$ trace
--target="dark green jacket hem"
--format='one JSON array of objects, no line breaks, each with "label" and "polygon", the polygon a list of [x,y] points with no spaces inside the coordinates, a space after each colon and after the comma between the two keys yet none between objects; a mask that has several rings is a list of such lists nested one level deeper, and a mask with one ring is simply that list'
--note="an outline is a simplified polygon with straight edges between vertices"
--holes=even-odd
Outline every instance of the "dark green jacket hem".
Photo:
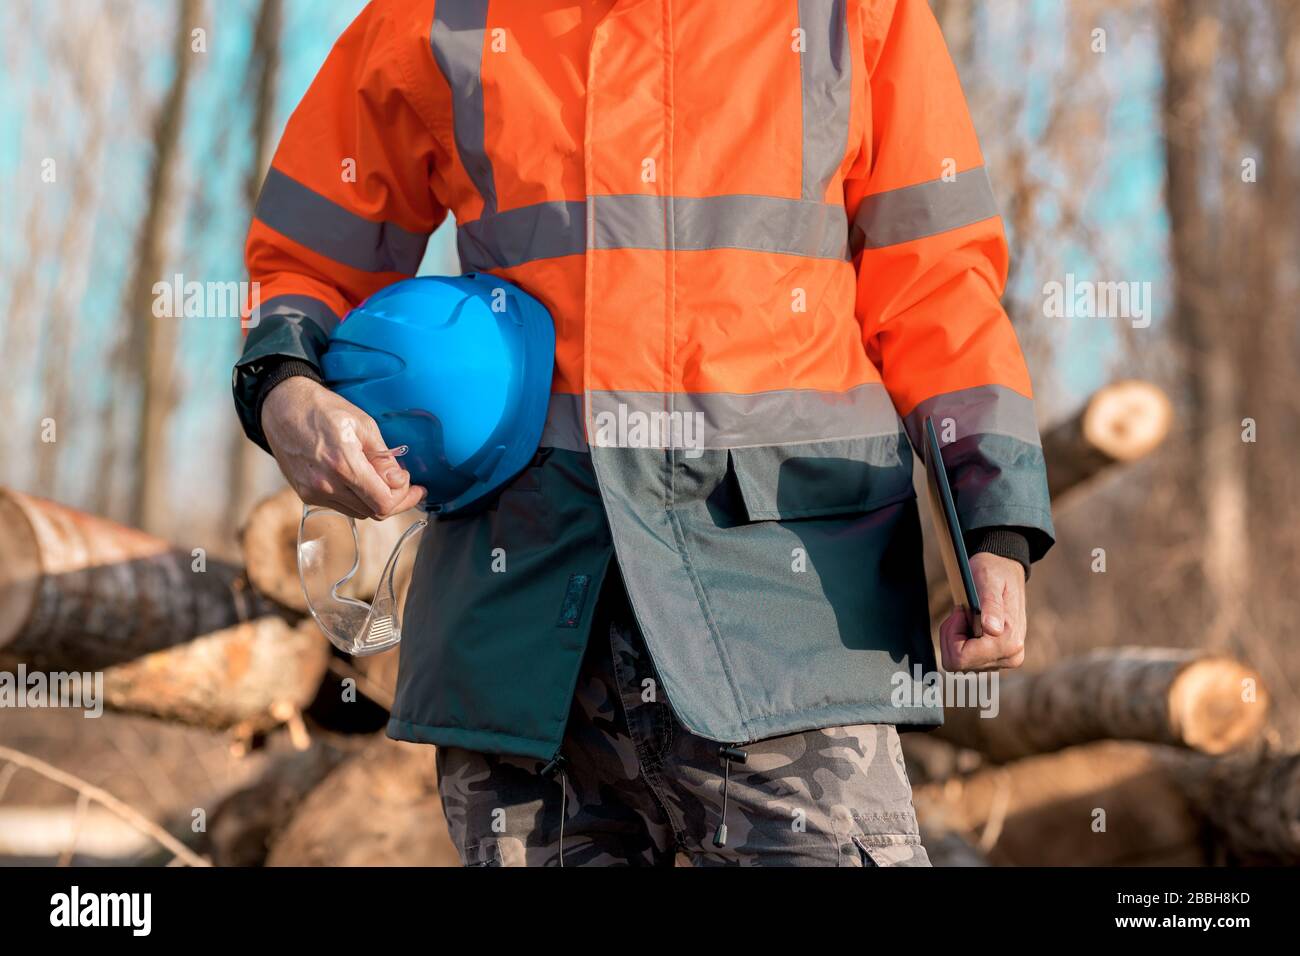
[{"label": "dark green jacket hem", "polygon": [[549,761],[560,750],[556,741],[533,740],[490,731],[426,725],[390,718],[386,730],[387,736],[395,740],[440,746],[452,746],[483,753],[504,754],[535,758],[542,761]]}]

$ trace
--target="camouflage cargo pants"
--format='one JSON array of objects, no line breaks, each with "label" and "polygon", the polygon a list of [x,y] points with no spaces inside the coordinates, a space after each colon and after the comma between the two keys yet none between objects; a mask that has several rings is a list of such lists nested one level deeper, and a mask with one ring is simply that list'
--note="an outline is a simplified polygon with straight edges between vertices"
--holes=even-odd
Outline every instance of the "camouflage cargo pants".
[{"label": "camouflage cargo pants", "polygon": [[921,843],[897,731],[892,725],[858,725],[806,732],[744,745],[745,763],[732,762],[727,795],[725,847],[714,846],[715,831],[722,821],[724,765],[718,744],[692,734],[678,723],[664,698],[619,582],[604,592],[578,681],[562,750],[565,760],[563,772],[544,777],[540,761],[441,747],[437,756],[440,794],[453,841],[467,866],[690,865],[929,866]]}]

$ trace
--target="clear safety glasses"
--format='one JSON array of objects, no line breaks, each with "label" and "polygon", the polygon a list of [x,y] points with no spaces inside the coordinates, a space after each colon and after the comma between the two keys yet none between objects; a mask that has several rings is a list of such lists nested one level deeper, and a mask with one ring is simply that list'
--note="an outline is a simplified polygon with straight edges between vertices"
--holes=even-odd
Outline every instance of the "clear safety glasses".
[{"label": "clear safety glasses", "polygon": [[310,612],[322,631],[335,646],[356,657],[377,654],[398,644],[401,638],[400,603],[395,577],[405,546],[427,525],[427,519],[419,520],[406,529],[396,541],[379,575],[372,600],[368,601],[360,591],[366,579],[373,580],[371,568],[359,575],[363,563],[377,563],[383,555],[363,555],[362,543],[354,519],[329,509],[310,505],[304,507],[299,529],[297,550],[300,579]]}]

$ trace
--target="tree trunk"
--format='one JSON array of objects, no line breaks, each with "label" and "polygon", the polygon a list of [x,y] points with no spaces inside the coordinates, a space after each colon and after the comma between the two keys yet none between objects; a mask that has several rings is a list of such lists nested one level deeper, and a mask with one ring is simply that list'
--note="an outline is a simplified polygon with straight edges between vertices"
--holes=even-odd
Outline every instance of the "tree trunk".
[{"label": "tree trunk", "polygon": [[[252,93],[251,137],[252,147],[251,165],[245,180],[244,196],[248,218],[252,219],[275,141],[275,102],[280,62],[280,40],[283,17],[283,0],[260,0],[248,65],[248,85]],[[233,414],[230,418],[232,439],[227,461],[229,465],[225,509],[225,529],[235,529],[249,509],[263,451],[246,439]],[[233,330],[237,350],[242,349],[242,330]]]},{"label": "tree trunk", "polygon": [[272,605],[253,593],[237,567],[177,549],[159,538],[19,492],[0,488],[0,647],[9,653],[57,665],[96,669],[131,660],[273,612]]},{"label": "tree trunk", "polygon": [[1215,758],[1148,744],[1106,741],[1037,756],[915,789],[915,803],[923,826],[976,834],[976,846],[996,865],[1202,865],[1209,862],[1300,866],[1300,754]]},{"label": "tree trunk", "polygon": [[196,25],[200,0],[182,0],[175,23],[172,50],[172,78],[157,118],[153,140],[154,156],[147,189],[148,205],[134,248],[133,268],[127,294],[128,349],[127,362],[139,367],[143,388],[135,437],[136,452],[131,464],[136,469],[129,523],[135,527],[160,530],[165,512],[165,485],[168,463],[165,445],[165,427],[174,403],[172,370],[177,334],[177,317],[155,317],[153,313],[154,285],[163,279],[165,235],[184,122],[185,102],[192,71],[191,31]]},{"label": "tree trunk", "polygon": [[1300,866],[1300,753],[1217,760],[1206,758],[1190,759],[1175,768],[1175,775],[1195,807],[1216,831],[1223,858],[1215,862],[1234,864]]},{"label": "tree trunk", "polygon": [[279,724],[282,710],[303,711],[315,697],[330,660],[330,649],[311,620],[293,627],[277,616],[266,616],[226,628],[169,649],[108,668],[104,672],[105,704],[115,710],[142,714],[212,729],[239,727],[246,731],[261,731]]},{"label": "tree trunk", "polygon": [[73,349],[79,336],[82,302],[93,267],[92,245],[101,209],[101,197],[106,177],[103,168],[105,137],[114,89],[113,71],[120,67],[120,49],[124,25],[121,18],[99,5],[95,11],[76,18],[57,38],[58,59],[73,78],[76,100],[83,105],[86,116],[86,130],[78,145],[77,165],[53,258],[54,273],[51,279],[44,322],[45,350],[42,372],[43,415],[55,422],[56,439],[37,448],[34,488],[57,498],[61,467],[65,474],[70,465],[66,444],[57,440],[60,433],[66,437],[77,415],[70,415],[70,398],[78,382],[69,372]]},{"label": "tree trunk", "polygon": [[[1224,187],[1205,172],[1223,164],[1222,145],[1214,136],[1214,69],[1222,53],[1220,7],[1197,0],[1165,0],[1162,41],[1164,75],[1163,124],[1166,143],[1166,196],[1171,228],[1171,252],[1175,283],[1174,330],[1184,350],[1191,403],[1189,433],[1195,444],[1195,481],[1204,517],[1199,553],[1205,586],[1198,594],[1209,631],[1223,647],[1236,633],[1244,588],[1250,577],[1250,541],[1246,522],[1245,445],[1241,440],[1241,402],[1237,337],[1225,334],[1225,316],[1242,316],[1239,284],[1234,260],[1253,236],[1234,234],[1225,202],[1237,202],[1227,193],[1216,206],[1212,197]],[[1234,190],[1245,188],[1238,175]]]}]

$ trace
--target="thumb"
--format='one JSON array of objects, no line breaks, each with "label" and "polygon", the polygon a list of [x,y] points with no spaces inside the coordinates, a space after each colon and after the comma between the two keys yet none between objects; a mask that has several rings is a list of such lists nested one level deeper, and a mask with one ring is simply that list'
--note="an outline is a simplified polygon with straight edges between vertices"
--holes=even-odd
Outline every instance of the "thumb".
[{"label": "thumb", "polygon": [[1004,631],[1007,616],[1000,591],[995,595],[987,593],[981,595],[981,628],[984,633],[995,636],[1000,636]]},{"label": "thumb", "polygon": [[370,464],[389,486],[395,490],[403,488],[410,482],[410,474],[390,451],[385,451],[373,457],[369,458]]},{"label": "thumb", "polygon": [[357,435],[363,452],[367,458],[372,460],[389,452],[381,432],[373,418],[358,409],[359,414],[357,420]]},{"label": "thumb", "polygon": [[402,467],[386,444],[383,436],[373,418],[366,416],[360,420],[357,432],[362,451],[374,470],[393,489],[402,488],[409,480],[409,475]]}]

